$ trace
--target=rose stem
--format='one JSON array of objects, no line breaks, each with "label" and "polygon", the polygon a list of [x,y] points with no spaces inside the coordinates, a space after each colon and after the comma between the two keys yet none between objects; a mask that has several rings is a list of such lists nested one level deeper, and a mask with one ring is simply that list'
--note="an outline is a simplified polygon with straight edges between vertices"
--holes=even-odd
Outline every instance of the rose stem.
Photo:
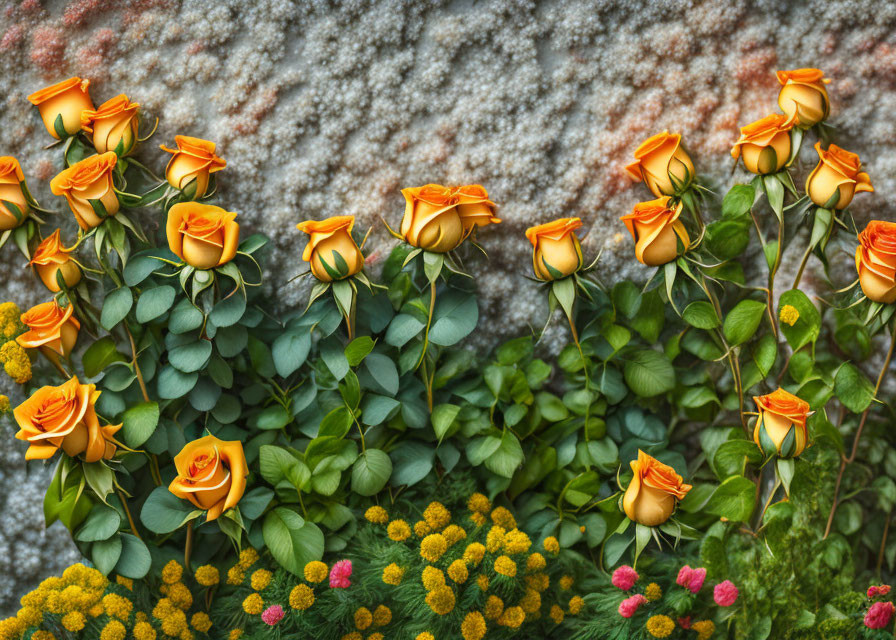
[{"label": "rose stem", "polygon": [[143,540],[135,524],[129,508],[126,499],[121,490],[116,487],[116,492],[121,502],[124,509],[131,529],[133,533],[137,538]]},{"label": "rose stem", "polygon": [[192,520],[188,523],[187,528],[186,539],[184,553],[184,568],[190,573],[192,573],[190,566],[190,559],[192,551],[194,535],[193,524],[194,526],[194,521]]}]

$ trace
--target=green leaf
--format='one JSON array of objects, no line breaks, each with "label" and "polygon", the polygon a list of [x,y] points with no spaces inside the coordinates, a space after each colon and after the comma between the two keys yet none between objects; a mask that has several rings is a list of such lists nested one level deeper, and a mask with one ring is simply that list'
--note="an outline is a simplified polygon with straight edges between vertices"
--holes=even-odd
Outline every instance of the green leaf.
[{"label": "green leaf", "polygon": [[180,528],[190,520],[200,516],[204,512],[198,509],[188,501],[180,499],[170,492],[166,486],[158,486],[151,492],[144,503],[140,513],[140,520],[148,530],[158,534],[165,534],[170,533]]},{"label": "green leaf", "polygon": [[725,196],[722,202],[722,218],[737,218],[748,214],[754,203],[755,199],[755,188],[749,184],[740,184],[732,187]]},{"label": "green leaf", "polygon": [[416,336],[422,332],[426,324],[410,314],[401,313],[395,316],[390,323],[385,338],[386,343],[392,346],[400,348]]},{"label": "green leaf", "polygon": [[296,512],[286,507],[277,507],[266,514],[262,529],[264,542],[275,559],[283,568],[297,576],[302,576],[304,567],[308,562],[321,560],[324,550],[324,535],[316,525],[306,521]]},{"label": "green leaf", "polygon": [[706,330],[713,329],[721,325],[716,313],[715,309],[711,303],[707,301],[696,301],[689,304],[684,310],[681,317],[690,325],[697,328]]},{"label": "green leaf", "polygon": [[87,484],[102,501],[106,503],[106,497],[111,494],[114,488],[114,472],[104,462],[94,462],[92,463],[83,463],[82,467]]},{"label": "green leaf", "polygon": [[485,466],[491,471],[496,474],[507,478],[511,478],[518,467],[522,464],[524,456],[522,448],[516,436],[508,429],[504,429],[497,448],[484,461]]},{"label": "green leaf", "polygon": [[469,335],[476,328],[479,313],[476,298],[473,294],[450,289],[446,294],[438,298],[433,318],[433,323],[429,333],[429,341],[440,346],[452,346]]},{"label": "green leaf", "polygon": [[300,368],[306,360],[310,350],[311,344],[310,333],[294,330],[283,333],[277,337],[272,346],[272,355],[276,372],[282,377],[287,377]]},{"label": "green leaf", "polygon": [[172,348],[168,353],[168,359],[170,364],[178,370],[184,373],[192,373],[203,369],[208,362],[212,352],[212,343],[208,340],[201,339],[194,342],[185,344]]},{"label": "green leaf", "polygon": [[859,414],[869,407],[874,398],[874,387],[871,382],[860,370],[850,363],[844,363],[837,371],[834,382],[834,391],[844,406],[852,412]]},{"label": "green leaf", "polygon": [[77,540],[85,542],[93,542],[107,539],[114,535],[118,530],[121,524],[121,518],[117,510],[109,506],[102,504],[95,504],[91,510],[85,522],[79,529],[74,537]]},{"label": "green leaf", "polygon": [[631,320],[629,324],[647,343],[653,343],[657,341],[664,325],[665,306],[657,290],[644,293],[640,298],[640,304],[637,313]]},{"label": "green leaf", "polygon": [[92,378],[96,376],[109,365],[115,362],[127,362],[127,358],[117,351],[115,340],[110,336],[105,336],[92,343],[84,353],[82,360],[85,374],[88,378]]},{"label": "green leaf", "polygon": [[749,340],[755,333],[759,326],[763,315],[767,311],[764,303],[753,300],[742,300],[725,316],[723,327],[723,333],[730,346],[737,346]]},{"label": "green leaf", "polygon": [[94,542],[91,546],[91,559],[98,570],[105,575],[109,575],[115,568],[121,556],[123,547],[121,535],[115,535],[107,539]]},{"label": "green leaf", "polygon": [[815,342],[820,334],[821,314],[808,297],[799,290],[792,289],[782,293],[779,299],[778,310],[779,317],[784,306],[791,306],[798,311],[799,317],[792,326],[782,320],[778,323],[781,330],[794,351],[798,350],[806,344]]},{"label": "green leaf", "polygon": [[284,427],[292,421],[292,417],[288,411],[280,404],[273,404],[260,412],[255,420],[257,428],[263,430],[271,430],[280,429]]},{"label": "green leaf", "polygon": [[159,317],[170,309],[174,301],[176,294],[176,290],[167,284],[146,290],[140,295],[137,302],[136,313],[137,322],[146,323]]},{"label": "green leaf", "polygon": [[750,224],[749,219],[721,219],[707,225],[705,242],[707,247],[712,254],[721,260],[730,260],[744,252],[749,244],[750,236]]},{"label": "green leaf", "polygon": [[124,319],[131,310],[133,303],[133,298],[130,288],[122,287],[107,294],[103,302],[100,321],[102,325],[105,329],[110,330]]},{"label": "green leaf", "polygon": [[337,380],[342,380],[350,370],[350,366],[343,349],[338,339],[331,337],[321,343],[320,352],[322,358],[325,364],[333,376]]},{"label": "green leaf", "polygon": [[158,424],[160,413],[158,402],[146,402],[132,407],[125,411],[122,418],[123,424],[122,430],[125,443],[132,448],[137,448],[144,444],[154,432]]},{"label": "green leaf", "polygon": [[150,569],[151,565],[151,557],[148,548],[140,539],[133,535],[122,533],[120,535],[122,547],[120,557],[114,569],[115,573],[125,577],[137,580],[146,576]]},{"label": "green leaf", "polygon": [[56,136],[59,140],[65,140],[69,135],[65,129],[62,115],[63,114],[59,113],[56,118],[53,125]]},{"label": "green leaf", "polygon": [[435,456],[435,449],[430,445],[414,440],[402,440],[391,452],[390,457],[393,463],[393,472],[390,483],[394,486],[406,485],[410,486],[419,482],[429,474],[432,469]]},{"label": "green leaf", "polygon": [[675,386],[675,370],[664,354],[648,349],[628,353],[624,368],[624,376],[626,383],[635,394],[644,397],[652,397],[669,391]]},{"label": "green leaf", "polygon": [[311,472],[307,465],[285,449],[272,445],[262,445],[259,451],[259,469],[263,478],[275,488],[286,482],[298,491],[304,489],[311,478]]},{"label": "green leaf", "polygon": [[726,479],[715,491],[705,507],[706,512],[725,518],[732,522],[744,522],[748,521],[753,511],[756,487],[754,483],[740,475],[735,475]]},{"label": "green leaf", "polygon": [[716,473],[722,480],[734,475],[744,475],[745,465],[748,462],[755,465],[761,464],[762,458],[760,450],[752,440],[734,439],[725,442],[717,449],[713,460]]},{"label": "green leaf", "polygon": [[240,290],[217,303],[214,307],[209,315],[210,320],[218,327],[225,327],[234,325],[242,318],[246,310],[246,296],[244,292]]},{"label": "green leaf", "polygon": [[361,336],[351,341],[345,348],[345,355],[350,367],[357,367],[367,356],[373,350],[375,343],[373,339],[369,336]]},{"label": "green leaf", "polygon": [[161,370],[158,376],[157,383],[157,388],[160,399],[171,399],[183,397],[193,389],[197,382],[199,377],[199,373],[184,373],[169,365],[165,365]]},{"label": "green leaf", "polygon": [[387,420],[395,411],[400,406],[400,402],[390,397],[372,393],[365,394],[362,406],[361,422],[366,425],[373,426],[381,424]]},{"label": "green leaf", "polygon": [[784,188],[780,181],[774,175],[763,176],[763,183],[769,203],[776,215],[779,221],[783,221],[783,212]]},{"label": "green leaf", "polygon": [[355,462],[352,470],[351,485],[352,491],[363,496],[371,496],[376,494],[386,485],[392,472],[392,461],[386,453],[378,449],[367,448],[358,458]]},{"label": "green leaf", "polygon": [[434,407],[431,417],[433,428],[437,438],[440,442],[454,423],[460,410],[460,406],[452,404],[441,404]]},{"label": "green leaf", "polygon": [[197,329],[202,326],[204,319],[203,313],[192,304],[189,299],[183,298],[175,305],[170,314],[168,320],[168,328],[171,333],[178,334],[183,334]]}]

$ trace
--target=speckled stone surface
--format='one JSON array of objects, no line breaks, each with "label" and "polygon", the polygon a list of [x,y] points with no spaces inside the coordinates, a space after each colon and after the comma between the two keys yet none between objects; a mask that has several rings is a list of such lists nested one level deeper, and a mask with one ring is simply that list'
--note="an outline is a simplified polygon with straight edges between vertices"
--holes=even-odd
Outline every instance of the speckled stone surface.
[{"label": "speckled stone surface", "polygon": [[[354,213],[361,228],[376,226],[368,245],[374,264],[392,245],[378,217],[397,225],[403,208],[399,188],[427,183],[482,183],[500,205],[504,223],[479,235],[492,258],[472,264],[483,298],[484,342],[521,333],[543,313],[544,300],[523,276],[531,267],[525,227],[561,216],[581,216],[589,232],[584,243],[587,256],[604,250],[598,273],[609,283],[625,276],[643,281],[651,272],[633,261],[631,242],[618,219],[649,192],[629,182],[623,170],[640,140],[663,129],[680,131],[700,170],[722,193],[731,182],[746,180],[739,170],[732,175],[729,151],[740,126],[776,110],[776,69],[815,66],[826,71],[838,144],[860,154],[877,190],[855,200],[855,217],[892,218],[896,162],[896,3],[867,0],[650,2],[485,0],[477,1],[400,0],[325,2],[206,0],[74,0],[70,2],[0,2],[0,152],[20,159],[33,192],[44,205],[64,209],[48,192],[48,181],[60,170],[58,152],[42,149],[49,139],[25,97],[34,90],[75,74],[89,79],[96,103],[123,92],[161,120],[158,132],[137,156],[161,173],[166,156],[156,147],[180,133],[215,140],[229,167],[220,175],[221,204],[238,213],[244,231],[262,231],[275,236],[269,279],[279,305],[301,305],[307,293],[302,284],[280,285],[299,272],[303,239],[294,224],[306,218]],[[20,489],[0,492],[0,609],[8,609],[19,592],[73,557],[60,537],[44,534],[38,504],[47,477],[35,469],[26,482],[14,462],[21,450],[4,431],[2,483]],[[22,258],[9,246],[2,251],[2,297],[26,307],[46,297],[22,268]],[[802,158],[809,167],[816,161],[808,144]],[[64,214],[62,227],[73,238],[73,223]]]}]

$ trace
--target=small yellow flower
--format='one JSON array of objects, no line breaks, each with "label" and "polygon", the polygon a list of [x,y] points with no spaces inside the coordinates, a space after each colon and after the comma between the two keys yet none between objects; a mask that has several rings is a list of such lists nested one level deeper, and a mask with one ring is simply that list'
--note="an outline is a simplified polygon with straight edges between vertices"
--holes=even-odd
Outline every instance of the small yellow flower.
[{"label": "small yellow flower", "polygon": [[239,565],[245,570],[246,570],[259,560],[259,553],[253,548],[249,547],[241,551],[239,558]]},{"label": "small yellow flower", "polygon": [[108,622],[101,632],[100,636],[100,640],[124,640],[127,631],[121,621],[113,620]]},{"label": "small yellow flower", "polygon": [[131,591],[133,591],[133,580],[129,578],[124,577],[120,575],[116,575],[116,583],[126,588]]},{"label": "small yellow flower", "polygon": [[543,546],[546,551],[550,553],[555,555],[559,553],[560,547],[557,538],[553,536],[548,536],[543,542]]},{"label": "small yellow flower", "polygon": [[400,584],[403,578],[405,570],[395,563],[391,563],[383,569],[382,579],[385,584],[396,586]]},{"label": "small yellow flower", "polygon": [[494,570],[499,574],[510,577],[516,576],[517,570],[517,565],[512,559],[505,555],[502,555],[497,558],[494,563]]},{"label": "small yellow flower", "polygon": [[166,635],[174,637],[181,637],[187,630],[187,621],[185,612],[178,609],[172,609],[170,613],[165,617],[161,619],[161,630]]},{"label": "small yellow flower", "polygon": [[525,613],[522,608],[518,606],[506,608],[498,620],[498,624],[504,626],[515,629],[521,626],[525,619]]},{"label": "small yellow flower", "polygon": [[387,529],[387,534],[390,539],[397,542],[403,541],[410,537],[411,533],[410,528],[404,520],[399,519],[389,522]]},{"label": "small yellow flower", "polygon": [[468,508],[471,512],[485,514],[491,510],[491,502],[484,494],[476,492],[471,495],[468,501]]},{"label": "small yellow flower", "polygon": [[308,582],[316,584],[324,581],[328,577],[329,570],[326,564],[320,561],[311,561],[305,565],[303,572],[304,577]]},{"label": "small yellow flower", "polygon": [[485,613],[485,617],[491,620],[497,620],[503,612],[504,608],[504,604],[501,598],[494,595],[492,595],[487,598],[484,610]]},{"label": "small yellow flower", "polygon": [[427,592],[439,587],[446,585],[444,573],[438,568],[431,566],[427,566],[422,570],[421,577],[422,583]]},{"label": "small yellow flower", "polygon": [[376,524],[386,524],[389,518],[388,513],[383,507],[376,505],[367,509],[365,513],[365,518],[370,522]]},{"label": "small yellow flower", "polygon": [[426,598],[426,602],[434,613],[441,615],[445,615],[449,613],[454,609],[455,603],[455,596],[450,587],[442,586],[434,589],[427,594]]},{"label": "small yellow flower", "polygon": [[451,516],[449,511],[440,502],[431,502],[424,511],[423,517],[432,530],[439,531],[445,528],[450,521]]},{"label": "small yellow flower", "polygon": [[430,562],[435,562],[439,560],[446,551],[448,547],[447,539],[441,534],[437,533],[426,536],[421,542],[420,547],[420,555],[426,560]]},{"label": "small yellow flower", "polygon": [[40,609],[33,607],[27,607],[27,606],[20,609],[17,614],[16,617],[23,621],[27,627],[32,627],[40,625],[43,620],[43,614]]},{"label": "small yellow flower", "polygon": [[242,637],[243,633],[243,629],[239,628],[235,628],[230,631],[228,636],[228,640],[238,640]]},{"label": "small yellow flower", "polygon": [[521,599],[519,604],[526,613],[532,614],[540,610],[541,606],[541,594],[533,589],[527,589],[524,596]]},{"label": "small yellow flower", "polygon": [[415,640],[435,640],[435,639],[432,633],[428,632],[422,632],[416,636]]},{"label": "small yellow flower", "polygon": [[546,561],[543,555],[537,552],[529,555],[526,562],[526,567],[528,571],[540,571],[546,567]]},{"label": "small yellow flower", "polygon": [[8,396],[4,395],[0,395],[0,413],[8,413],[11,409],[11,405]]},{"label": "small yellow flower", "polygon": [[466,615],[461,625],[461,632],[464,640],[480,640],[486,635],[486,623],[481,612],[473,611]]},{"label": "small yellow flower", "polygon": [[187,610],[192,606],[193,598],[188,588],[182,583],[178,582],[169,586],[168,593],[168,597],[175,606],[183,610]]},{"label": "small yellow flower", "polygon": [[371,626],[373,622],[373,616],[369,609],[365,607],[359,607],[354,614],[354,623],[357,629],[364,630]]},{"label": "small yellow flower", "polygon": [[26,628],[22,621],[15,617],[11,617],[0,621],[0,638],[16,640],[22,636]]},{"label": "small yellow flower", "polygon": [[290,607],[296,610],[306,610],[312,606],[315,600],[314,592],[311,588],[304,584],[300,584],[293,588],[290,593],[289,600]]},{"label": "small yellow flower", "polygon": [[531,541],[527,534],[517,529],[513,529],[505,534],[503,543],[505,552],[509,554],[525,553],[531,547]]},{"label": "small yellow flower", "polygon": [[386,605],[378,605],[373,613],[373,622],[374,626],[379,627],[387,625],[392,621],[392,612]]},{"label": "small yellow flower", "polygon": [[232,567],[228,570],[227,585],[240,585],[245,578],[245,571],[239,564]]},{"label": "small yellow flower", "polygon": [[800,316],[798,309],[791,305],[785,305],[781,308],[779,316],[780,321],[790,326],[794,326]]},{"label": "small yellow flower", "polygon": [[512,514],[504,507],[498,506],[491,513],[491,519],[496,525],[500,526],[506,530],[511,530],[516,528],[517,524]]},{"label": "small yellow flower", "polygon": [[546,573],[536,573],[525,576],[525,582],[527,587],[539,592],[540,593],[546,591],[550,584],[550,580]]},{"label": "small yellow flower", "polygon": [[194,629],[202,633],[207,633],[213,624],[207,613],[200,611],[193,614],[190,623]]},{"label": "small yellow flower", "polygon": [[646,586],[644,593],[645,598],[649,601],[654,601],[659,600],[662,596],[662,590],[660,586],[656,583],[651,583]]},{"label": "small yellow flower", "polygon": [[156,640],[157,635],[155,630],[147,621],[141,621],[136,623],[133,629],[134,640]]},{"label": "small yellow flower", "polygon": [[367,640],[383,640],[384,638],[383,634],[378,632],[373,633],[367,636]]},{"label": "small yellow flower", "polygon": [[572,615],[577,615],[581,610],[585,604],[583,599],[579,596],[575,596],[569,600],[569,613]]},{"label": "small yellow flower", "polygon": [[273,575],[271,571],[264,569],[258,569],[251,575],[250,582],[252,589],[258,591],[262,591],[268,587],[271,581]]},{"label": "small yellow flower", "polygon": [[709,620],[704,620],[695,622],[691,625],[691,629],[698,632],[697,640],[709,640],[715,632],[715,626],[713,621]]},{"label": "small yellow flower", "polygon": [[468,579],[469,575],[465,562],[461,559],[457,559],[450,564],[447,571],[449,578],[457,584],[462,584]]},{"label": "small yellow flower", "polygon": [[260,615],[264,609],[264,602],[261,596],[257,593],[252,593],[243,600],[242,607],[245,612],[250,615]]},{"label": "small yellow flower", "polygon": [[443,530],[442,534],[447,541],[449,546],[451,546],[467,537],[466,531],[458,525],[451,524]]},{"label": "small yellow flower", "polygon": [[183,566],[175,560],[170,560],[164,567],[162,570],[161,575],[163,582],[167,584],[173,584],[178,582],[181,580],[183,572]]},{"label": "small yellow flower", "polygon": [[31,362],[24,348],[14,341],[8,341],[0,347],[0,363],[2,363],[7,374],[18,384],[23,384],[31,380],[32,376]]},{"label": "small yellow flower", "polygon": [[568,590],[572,588],[574,581],[573,577],[568,575],[564,575],[559,581],[559,585],[560,589],[564,590]]},{"label": "small yellow flower", "polygon": [[489,531],[486,537],[486,548],[488,552],[495,553],[499,551],[503,545],[503,542],[506,532],[504,528],[500,526],[493,526]]},{"label": "small yellow flower", "polygon": [[363,640],[363,636],[357,631],[354,631],[349,633],[342,636],[341,640]]},{"label": "small yellow flower", "polygon": [[478,527],[485,525],[488,521],[487,517],[481,513],[475,512],[470,515],[470,520]]},{"label": "small yellow flower", "polygon": [[477,578],[477,585],[482,592],[487,591],[489,586],[489,579],[486,574],[482,573]]},{"label": "small yellow flower", "polygon": [[550,616],[552,620],[555,624],[560,624],[564,619],[564,612],[562,608],[555,604],[550,608]]},{"label": "small yellow flower", "polygon": [[486,551],[485,546],[477,542],[475,542],[468,545],[465,550],[463,556],[463,560],[468,564],[475,566],[477,566],[482,560]]},{"label": "small yellow flower", "polygon": [[29,640],[56,640],[55,636],[52,632],[44,630],[37,630],[33,632]]},{"label": "small yellow flower", "polygon": [[102,598],[102,605],[107,615],[114,618],[118,618],[126,621],[130,614],[133,607],[132,601],[114,593],[109,593]]},{"label": "small yellow flower", "polygon": [[666,638],[674,631],[675,625],[671,618],[665,615],[655,615],[648,619],[645,626],[648,632],[655,638]]},{"label": "small yellow flower", "polygon": [[62,617],[61,622],[63,627],[68,631],[74,633],[83,629],[86,623],[86,618],[80,611],[71,611]]},{"label": "small yellow flower", "polygon": [[135,620],[138,622],[144,622],[148,621],[148,617],[146,613],[141,611],[138,611],[135,615]]},{"label": "small yellow flower", "polygon": [[220,575],[218,569],[211,565],[201,565],[196,571],[194,576],[196,580],[200,585],[210,587],[218,584],[220,580]]},{"label": "small yellow flower", "polygon": [[20,308],[13,302],[4,302],[0,304],[0,335],[5,338],[12,338],[23,331],[25,327],[21,322],[20,318],[22,314]]},{"label": "small yellow flower", "polygon": [[417,537],[422,538],[431,533],[432,530],[428,523],[424,520],[418,520],[414,525],[413,529],[414,533]]}]

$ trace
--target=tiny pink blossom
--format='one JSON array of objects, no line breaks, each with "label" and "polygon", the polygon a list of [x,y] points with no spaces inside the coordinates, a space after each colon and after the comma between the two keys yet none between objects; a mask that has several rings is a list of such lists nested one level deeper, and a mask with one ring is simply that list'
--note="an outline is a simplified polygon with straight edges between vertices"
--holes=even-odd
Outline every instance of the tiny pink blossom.
[{"label": "tiny pink blossom", "polygon": [[888,595],[891,589],[890,585],[881,585],[879,586],[872,586],[868,588],[867,595],[868,598],[873,598],[879,596],[883,596]]},{"label": "tiny pink blossom", "polygon": [[265,610],[262,614],[261,617],[264,622],[270,626],[274,626],[282,620],[285,614],[283,608],[279,605],[273,605]]},{"label": "tiny pink blossom", "polygon": [[691,592],[695,594],[699,592],[703,585],[706,577],[707,572],[705,568],[698,568],[693,570],[687,587]]},{"label": "tiny pink blossom", "polygon": [[352,564],[350,560],[340,560],[333,565],[329,577],[329,584],[330,588],[347,588],[352,585],[349,579],[352,574]]},{"label": "tiny pink blossom", "polygon": [[864,621],[865,626],[872,629],[881,629],[888,626],[896,608],[891,602],[884,602],[880,601],[872,604],[865,616]]},{"label": "tiny pink blossom", "polygon": [[621,616],[625,618],[631,618],[636,612],[641,605],[648,602],[644,596],[640,594],[636,594],[622,601],[619,606],[618,611]]},{"label": "tiny pink blossom", "polygon": [[623,565],[616,569],[613,574],[611,580],[613,585],[619,589],[625,591],[630,590],[638,579],[639,575],[633,568],[627,565]]},{"label": "tiny pink blossom", "polygon": [[736,601],[739,595],[739,592],[736,586],[729,580],[725,580],[725,581],[716,585],[714,589],[714,599],[716,604],[723,607],[732,606]]}]

